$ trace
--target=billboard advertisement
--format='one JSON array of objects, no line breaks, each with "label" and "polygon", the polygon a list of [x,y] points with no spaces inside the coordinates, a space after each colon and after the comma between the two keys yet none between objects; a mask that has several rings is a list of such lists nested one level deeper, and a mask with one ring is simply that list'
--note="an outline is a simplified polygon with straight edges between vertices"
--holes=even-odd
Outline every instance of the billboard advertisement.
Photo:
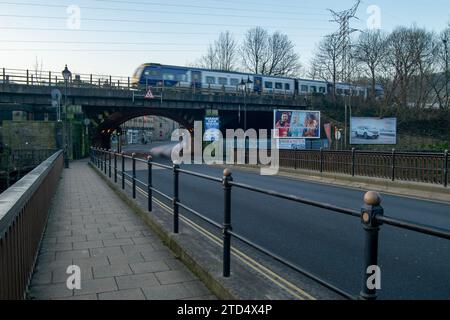
[{"label": "billboard advertisement", "polygon": [[277,139],[277,149],[282,150],[306,150],[306,140],[304,139]]},{"label": "billboard advertisement", "polygon": [[397,144],[397,118],[365,118],[351,117],[350,128],[351,133],[350,138],[350,144],[354,145],[358,144],[363,145],[393,145]]},{"label": "billboard advertisement", "polygon": [[211,116],[209,117],[205,117],[204,122],[204,126],[205,130],[204,139],[205,142],[209,142],[218,141],[220,138],[220,122],[219,117],[215,116]]},{"label": "billboard advertisement", "polygon": [[275,134],[275,138],[280,139],[320,139],[320,111],[307,111],[285,110],[274,110],[274,129],[278,129],[278,135]]}]

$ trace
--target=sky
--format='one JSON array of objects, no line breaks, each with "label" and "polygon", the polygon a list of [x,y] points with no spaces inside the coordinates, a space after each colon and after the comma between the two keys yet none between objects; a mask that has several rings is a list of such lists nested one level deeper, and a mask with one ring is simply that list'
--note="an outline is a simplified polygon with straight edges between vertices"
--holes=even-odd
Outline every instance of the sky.
[{"label": "sky", "polygon": [[[194,62],[205,53],[208,45],[214,41],[222,31],[229,30],[239,42],[248,29],[255,26],[262,26],[271,32],[280,31],[288,35],[295,45],[303,65],[307,67],[316,46],[322,37],[337,30],[339,25],[331,21],[330,9],[337,11],[345,10],[353,6],[354,0],[331,1],[293,0],[276,1],[272,0],[192,0],[188,1],[174,0],[58,0],[0,0],[0,68],[15,69],[33,69],[37,59],[44,70],[59,71],[67,64],[73,73],[100,74],[129,77],[140,64],[150,62],[177,65],[187,65]],[[388,32],[400,25],[409,26],[414,24],[438,32],[444,29],[450,21],[450,0],[419,1],[393,0],[362,1],[351,27],[362,30],[370,26],[377,26]]]}]

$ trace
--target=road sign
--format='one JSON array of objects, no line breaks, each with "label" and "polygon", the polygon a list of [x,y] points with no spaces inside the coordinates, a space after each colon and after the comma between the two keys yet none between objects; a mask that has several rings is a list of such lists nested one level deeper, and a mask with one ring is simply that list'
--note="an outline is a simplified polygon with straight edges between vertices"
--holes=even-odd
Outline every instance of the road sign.
[{"label": "road sign", "polygon": [[149,88],[147,92],[147,93],[144,98],[147,99],[153,99],[154,97],[154,96],[150,88]]},{"label": "road sign", "polygon": [[336,128],[335,131],[335,139],[339,141],[340,140],[342,139],[342,134],[341,130]]}]

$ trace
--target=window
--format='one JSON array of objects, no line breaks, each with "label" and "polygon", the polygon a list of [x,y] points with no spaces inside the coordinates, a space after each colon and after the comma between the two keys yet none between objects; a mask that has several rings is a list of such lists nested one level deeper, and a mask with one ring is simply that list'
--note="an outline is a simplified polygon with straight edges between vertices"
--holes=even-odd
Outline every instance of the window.
[{"label": "window", "polygon": [[227,78],[219,77],[218,80],[219,85],[224,85],[224,86],[228,85],[228,80]]},{"label": "window", "polygon": [[317,87],[315,86],[310,86],[310,92],[316,93],[317,91]]},{"label": "window", "polygon": [[174,74],[170,74],[166,73],[164,74],[163,75],[163,80],[168,80],[173,81],[175,80],[175,76]]},{"label": "window", "polygon": [[265,82],[265,88],[270,89],[274,88],[273,87],[273,83],[271,82]]},{"label": "window", "polygon": [[235,86],[239,85],[240,82],[239,79],[230,79],[230,85]]},{"label": "window", "polygon": [[350,90],[349,89],[345,89],[344,91],[346,96],[349,96],[350,94]]},{"label": "window", "polygon": [[283,84],[281,83],[277,83],[279,82],[275,83],[275,89],[282,90],[283,88]]},{"label": "window", "polygon": [[143,73],[147,76],[151,76],[155,77],[160,75],[159,71],[157,70],[148,69]]},{"label": "window", "polygon": [[307,92],[308,90],[308,86],[306,85],[301,85],[301,91],[303,92]]},{"label": "window", "polygon": [[326,92],[326,91],[325,87],[320,87],[319,90],[319,92],[325,94]]},{"label": "window", "polygon": [[207,76],[206,79],[206,83],[209,84],[215,84],[215,77]]},{"label": "window", "polygon": [[176,80],[180,82],[187,82],[187,78],[186,74],[177,74],[176,76]]},{"label": "window", "polygon": [[290,84],[286,83],[285,86],[285,90],[288,90],[289,92],[290,88]]},{"label": "window", "polygon": [[338,89],[336,90],[337,94],[342,95],[343,93],[343,89]]},{"label": "window", "polygon": [[360,96],[363,97],[365,96],[365,91],[360,90],[362,91],[360,91]]}]

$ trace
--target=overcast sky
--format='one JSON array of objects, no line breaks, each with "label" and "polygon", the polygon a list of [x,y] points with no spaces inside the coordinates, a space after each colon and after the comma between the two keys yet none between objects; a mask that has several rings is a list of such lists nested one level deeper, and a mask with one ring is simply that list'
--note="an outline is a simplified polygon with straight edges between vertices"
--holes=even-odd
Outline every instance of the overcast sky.
[{"label": "overcast sky", "polygon": [[[287,34],[294,42],[303,64],[307,65],[317,43],[323,36],[336,30],[338,25],[330,21],[331,17],[328,8],[339,11],[349,8],[356,2],[352,0],[333,1],[329,0],[314,1],[310,0],[299,1],[289,0],[280,1],[258,0],[192,0],[188,1],[174,0],[74,0],[70,1],[32,0],[0,1],[0,67],[27,69],[32,69],[37,58],[44,63],[44,70],[60,71],[67,62],[72,72],[120,75],[126,76],[131,75],[138,65],[145,62],[184,65],[193,62],[205,52],[209,43],[214,41],[221,31],[230,30],[240,42],[246,30],[254,26],[262,26],[271,31],[279,30]],[[374,11],[368,12],[368,8],[380,8],[380,24],[382,29],[388,31],[399,25],[417,25],[437,32],[443,30],[450,20],[450,0],[419,1],[393,0],[363,1],[357,13],[358,20],[353,20],[352,27],[366,30],[368,21],[373,21]],[[81,20],[76,19],[79,7]]]}]

